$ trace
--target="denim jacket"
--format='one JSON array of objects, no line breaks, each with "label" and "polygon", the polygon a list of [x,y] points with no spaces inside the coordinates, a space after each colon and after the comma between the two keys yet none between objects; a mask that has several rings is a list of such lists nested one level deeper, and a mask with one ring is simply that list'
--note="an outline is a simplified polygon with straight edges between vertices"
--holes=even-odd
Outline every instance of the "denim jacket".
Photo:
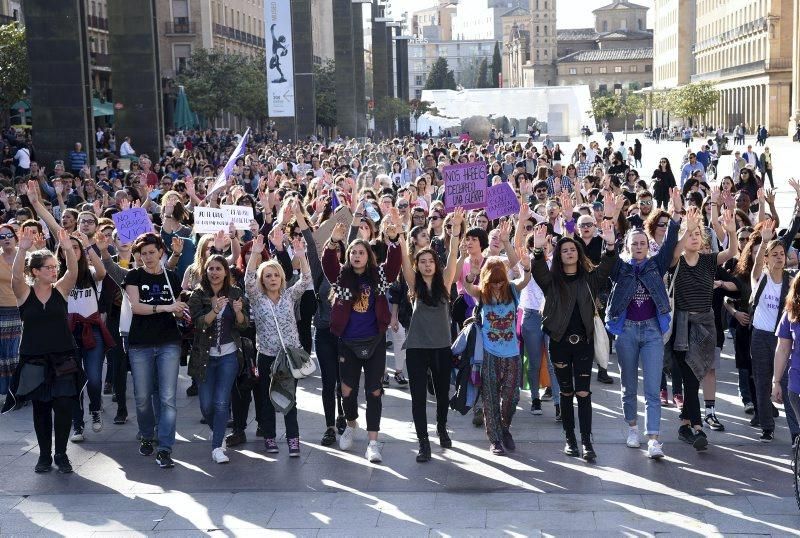
[{"label": "denim jacket", "polygon": [[[667,231],[662,246],[656,255],[638,264],[639,270],[639,278],[656,304],[657,315],[662,334],[668,331],[671,313],[669,301],[663,278],[670,266],[678,239],[679,226],[674,220],[670,219]],[[636,288],[636,263],[632,260],[628,262],[618,259],[610,275],[612,286],[606,311],[606,328],[611,334],[621,335],[627,312],[627,308],[634,295]]]}]

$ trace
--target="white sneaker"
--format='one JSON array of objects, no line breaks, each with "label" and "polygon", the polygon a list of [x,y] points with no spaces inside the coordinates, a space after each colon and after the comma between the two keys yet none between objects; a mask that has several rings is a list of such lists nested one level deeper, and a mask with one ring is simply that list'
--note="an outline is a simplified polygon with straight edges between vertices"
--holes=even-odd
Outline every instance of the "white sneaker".
[{"label": "white sneaker", "polygon": [[75,428],[71,437],[70,436],[70,441],[74,443],[79,443],[84,441],[85,437],[83,431],[84,431],[82,427],[80,428]]},{"label": "white sneaker", "polygon": [[219,447],[212,450],[212,458],[215,463],[220,464],[228,463],[230,461],[225,452],[225,450],[223,447]]},{"label": "white sneaker", "polygon": [[102,431],[103,427],[103,422],[102,417],[100,411],[95,411],[90,413],[92,424],[92,432],[98,433]]},{"label": "white sneaker", "polygon": [[370,441],[367,448],[365,455],[366,459],[372,463],[380,463],[382,460],[382,456],[380,451],[380,447],[377,441]]},{"label": "white sneaker", "polygon": [[339,448],[342,450],[348,450],[352,447],[355,435],[358,428],[358,424],[356,423],[355,427],[347,426],[342,434],[339,439]]},{"label": "white sneaker", "polygon": [[652,459],[659,459],[664,457],[663,447],[662,443],[654,439],[648,440],[648,457]]},{"label": "white sneaker", "polygon": [[640,448],[639,432],[637,427],[629,427],[627,436],[626,445],[631,448]]}]

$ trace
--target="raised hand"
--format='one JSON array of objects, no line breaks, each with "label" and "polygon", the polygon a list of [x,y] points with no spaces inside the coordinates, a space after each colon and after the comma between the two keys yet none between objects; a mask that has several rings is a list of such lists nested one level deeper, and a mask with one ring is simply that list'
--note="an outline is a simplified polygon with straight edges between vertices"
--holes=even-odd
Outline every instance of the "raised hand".
[{"label": "raised hand", "polygon": [[[96,233],[94,237],[95,244],[101,252],[107,251],[110,243],[110,238],[103,233]],[[174,242],[175,238],[173,238],[173,246]]]},{"label": "raised hand", "polygon": [[295,237],[292,241],[292,247],[296,256],[304,256],[306,251],[305,243],[302,237]]},{"label": "raised hand", "polygon": [[[33,245],[35,239],[35,235],[36,229],[31,226],[23,228],[20,236],[18,245],[20,250],[25,251],[29,250]],[[60,233],[59,236],[60,239]]]},{"label": "raised hand", "polygon": [[795,178],[790,178],[788,181],[789,185],[795,190],[797,195],[800,196],[800,181],[799,181]]},{"label": "raised hand", "polygon": [[729,235],[729,236],[733,236],[736,231],[736,223],[734,214],[732,210],[726,209],[722,216],[722,222],[724,227]]},{"label": "raised hand", "polygon": [[764,223],[760,233],[762,240],[762,244],[765,244],[769,241],[774,237],[775,221],[771,219],[767,219]]},{"label": "raised hand", "polygon": [[701,218],[699,210],[697,207],[692,206],[687,209],[686,217],[687,227],[687,233],[692,232],[700,226]]},{"label": "raised hand", "polygon": [[533,236],[533,242],[534,248],[542,248],[546,245],[547,231],[547,226],[544,224],[539,224],[534,227]]},{"label": "raised hand", "polygon": [[520,264],[527,273],[531,270],[531,260],[529,254],[525,248],[521,247],[516,249],[518,257],[520,261]]},{"label": "raised hand", "polygon": [[251,252],[257,254],[261,254],[264,250],[265,245],[264,244],[264,238],[262,234],[257,234],[252,243]]},{"label": "raised hand", "polygon": [[572,218],[573,208],[572,198],[568,192],[564,191],[560,194],[560,198],[562,209],[562,213],[565,219]]},{"label": "raised hand", "polygon": [[[57,237],[59,245],[62,248],[70,244],[69,233],[63,228],[59,228],[57,233]],[[35,233],[35,228],[29,227],[24,230],[26,232],[30,231]],[[35,236],[36,235],[32,236],[32,240],[35,240]]]},{"label": "raised hand", "polygon": [[124,211],[130,208],[131,204],[128,198],[127,197],[120,199],[120,209]]},{"label": "raised hand", "polygon": [[72,232],[71,236],[77,239],[81,242],[83,248],[87,248],[90,246],[91,242],[85,234],[77,230],[73,232]]},{"label": "raised hand", "polygon": [[510,220],[505,220],[500,224],[499,231],[501,239],[504,243],[510,241],[511,229],[511,224]]},{"label": "raised hand", "polygon": [[45,249],[47,246],[46,240],[43,233],[36,233],[34,241],[34,248],[37,250]]},{"label": "raised hand", "polygon": [[103,208],[101,200],[97,199],[92,204],[94,214],[99,218],[102,214],[102,208]]},{"label": "raised hand", "polygon": [[330,241],[336,243],[344,241],[346,230],[344,223],[338,222],[334,227],[331,233]]},{"label": "raised hand", "polygon": [[214,235],[214,246],[219,252],[224,251],[225,245],[225,232],[222,230],[218,230]]},{"label": "raised hand", "polygon": [[767,189],[765,192],[765,201],[770,205],[774,204],[775,200],[775,190],[773,189]]},{"label": "raised hand", "polygon": [[757,192],[757,198],[759,202],[759,203],[763,203],[765,197],[765,193],[764,188],[759,188]]},{"label": "raised hand", "polygon": [[611,221],[605,220],[601,223],[601,237],[605,242],[607,244],[614,244],[616,240],[614,225]]},{"label": "raised hand", "polygon": [[284,245],[284,232],[280,226],[274,226],[269,235],[269,241],[277,251],[283,251]]},{"label": "raised hand", "polygon": [[176,254],[181,255],[183,250],[184,244],[184,240],[177,236],[173,236],[171,242],[171,248],[172,252]]},{"label": "raised hand", "polygon": [[452,227],[451,232],[452,235],[458,237],[461,231],[465,216],[465,211],[462,207],[457,207],[454,211],[451,220]]},{"label": "raised hand", "polygon": [[714,185],[711,189],[711,202],[716,203],[718,203],[720,199],[721,193],[721,191],[719,185]]}]

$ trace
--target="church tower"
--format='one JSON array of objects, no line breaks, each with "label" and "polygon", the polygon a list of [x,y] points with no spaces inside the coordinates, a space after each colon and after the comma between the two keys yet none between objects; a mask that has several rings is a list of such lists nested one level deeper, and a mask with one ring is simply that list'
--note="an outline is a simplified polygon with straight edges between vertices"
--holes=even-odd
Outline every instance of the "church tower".
[{"label": "church tower", "polygon": [[530,28],[530,57],[534,72],[534,86],[549,86],[556,85],[557,33],[556,0],[530,0],[531,23]]}]

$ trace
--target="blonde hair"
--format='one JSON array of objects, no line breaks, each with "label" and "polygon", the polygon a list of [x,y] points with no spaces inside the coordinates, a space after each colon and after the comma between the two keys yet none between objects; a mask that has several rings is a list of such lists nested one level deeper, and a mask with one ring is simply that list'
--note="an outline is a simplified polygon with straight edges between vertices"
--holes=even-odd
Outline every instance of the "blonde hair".
[{"label": "blonde hair", "polygon": [[261,263],[257,270],[257,277],[258,285],[265,294],[267,291],[263,283],[263,275],[265,270],[270,267],[276,269],[281,279],[280,290],[282,293],[286,287],[286,276],[282,266],[276,259],[271,259]]}]

